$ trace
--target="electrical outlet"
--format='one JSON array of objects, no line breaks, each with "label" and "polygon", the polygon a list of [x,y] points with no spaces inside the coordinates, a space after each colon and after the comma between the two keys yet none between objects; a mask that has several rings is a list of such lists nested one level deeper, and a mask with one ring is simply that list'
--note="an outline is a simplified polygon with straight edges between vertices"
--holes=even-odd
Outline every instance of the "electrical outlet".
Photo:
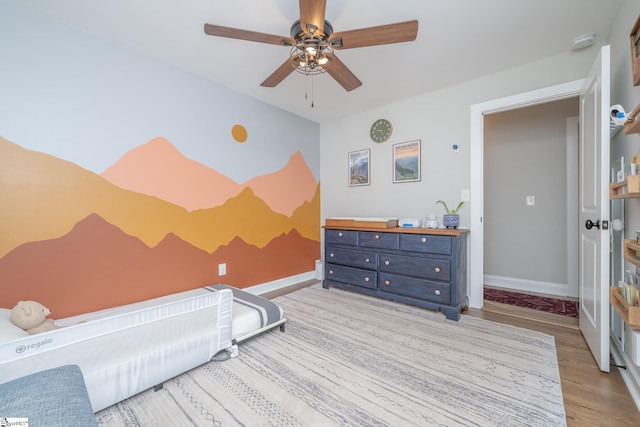
[{"label": "electrical outlet", "polygon": [[218,274],[219,276],[223,276],[226,275],[226,263],[220,263],[218,267]]},{"label": "electrical outlet", "polygon": [[527,206],[534,206],[535,204],[535,196],[527,196],[526,198],[526,202]]}]

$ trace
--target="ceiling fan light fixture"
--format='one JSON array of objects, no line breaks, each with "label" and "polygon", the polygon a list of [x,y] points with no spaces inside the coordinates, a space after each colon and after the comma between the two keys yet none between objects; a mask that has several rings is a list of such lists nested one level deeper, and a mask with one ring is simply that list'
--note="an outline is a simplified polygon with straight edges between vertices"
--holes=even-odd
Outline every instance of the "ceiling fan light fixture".
[{"label": "ceiling fan light fixture", "polygon": [[301,42],[292,47],[290,54],[290,61],[293,68],[300,73],[307,75],[312,75],[324,73],[331,64],[333,59],[333,50],[328,44],[324,43],[318,45],[308,46],[303,42]]},{"label": "ceiling fan light fixture", "polygon": [[314,41],[310,41],[307,43],[305,43],[304,51],[309,55],[312,56],[316,56],[316,55],[318,51],[318,45],[319,44]]},{"label": "ceiling fan light fixture", "polygon": [[291,37],[295,42],[290,51],[290,62],[293,68],[298,72],[307,75],[313,75],[323,73],[331,64],[333,60],[333,49],[328,39],[333,33],[333,29],[330,23],[325,20],[323,33],[318,31],[318,27],[311,24],[305,24],[306,31],[303,30],[299,20],[292,25],[290,32]]}]

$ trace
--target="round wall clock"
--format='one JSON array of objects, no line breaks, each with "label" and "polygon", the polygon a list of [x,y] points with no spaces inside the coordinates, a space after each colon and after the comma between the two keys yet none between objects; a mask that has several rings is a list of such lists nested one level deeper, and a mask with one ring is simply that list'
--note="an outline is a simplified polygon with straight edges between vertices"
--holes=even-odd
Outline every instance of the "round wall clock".
[{"label": "round wall clock", "polygon": [[390,137],[392,133],[393,129],[392,124],[388,120],[384,119],[378,119],[371,125],[370,134],[371,139],[375,142],[381,143],[387,141]]}]

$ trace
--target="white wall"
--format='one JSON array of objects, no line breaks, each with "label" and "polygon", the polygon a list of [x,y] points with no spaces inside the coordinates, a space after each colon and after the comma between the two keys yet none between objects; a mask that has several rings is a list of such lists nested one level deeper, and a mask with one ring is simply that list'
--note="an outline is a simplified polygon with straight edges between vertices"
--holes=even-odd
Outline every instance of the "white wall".
[{"label": "white wall", "polygon": [[[437,213],[440,219],[444,212],[441,206],[435,206],[436,200],[443,199],[451,204],[459,202],[461,190],[470,188],[470,162],[469,151],[470,129],[470,106],[482,102],[584,78],[597,53],[597,46],[582,51],[552,57],[520,67],[466,82],[342,119],[321,123],[320,144],[322,219],[334,216],[390,216],[423,218],[430,212]],[[422,178],[421,182],[392,184],[392,144],[414,140],[422,140]],[[371,148],[371,185],[361,187],[347,187],[347,152]],[[394,126],[393,135],[388,142],[380,144],[372,143],[368,134],[371,123],[381,117],[391,120]],[[461,225],[469,227],[469,203],[461,209]],[[452,144],[459,145],[459,152],[454,152]]]}]

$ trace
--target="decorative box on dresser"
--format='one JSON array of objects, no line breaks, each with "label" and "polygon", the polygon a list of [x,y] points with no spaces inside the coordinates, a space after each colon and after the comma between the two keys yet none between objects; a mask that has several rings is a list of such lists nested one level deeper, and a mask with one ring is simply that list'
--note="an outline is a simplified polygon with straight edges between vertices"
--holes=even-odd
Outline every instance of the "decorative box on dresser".
[{"label": "decorative box on dresser", "polygon": [[448,319],[459,320],[461,311],[468,305],[466,274],[467,254],[467,230],[452,229],[386,228],[380,229],[363,226],[325,226],[325,269],[323,288],[335,287],[429,309],[442,311]]}]

